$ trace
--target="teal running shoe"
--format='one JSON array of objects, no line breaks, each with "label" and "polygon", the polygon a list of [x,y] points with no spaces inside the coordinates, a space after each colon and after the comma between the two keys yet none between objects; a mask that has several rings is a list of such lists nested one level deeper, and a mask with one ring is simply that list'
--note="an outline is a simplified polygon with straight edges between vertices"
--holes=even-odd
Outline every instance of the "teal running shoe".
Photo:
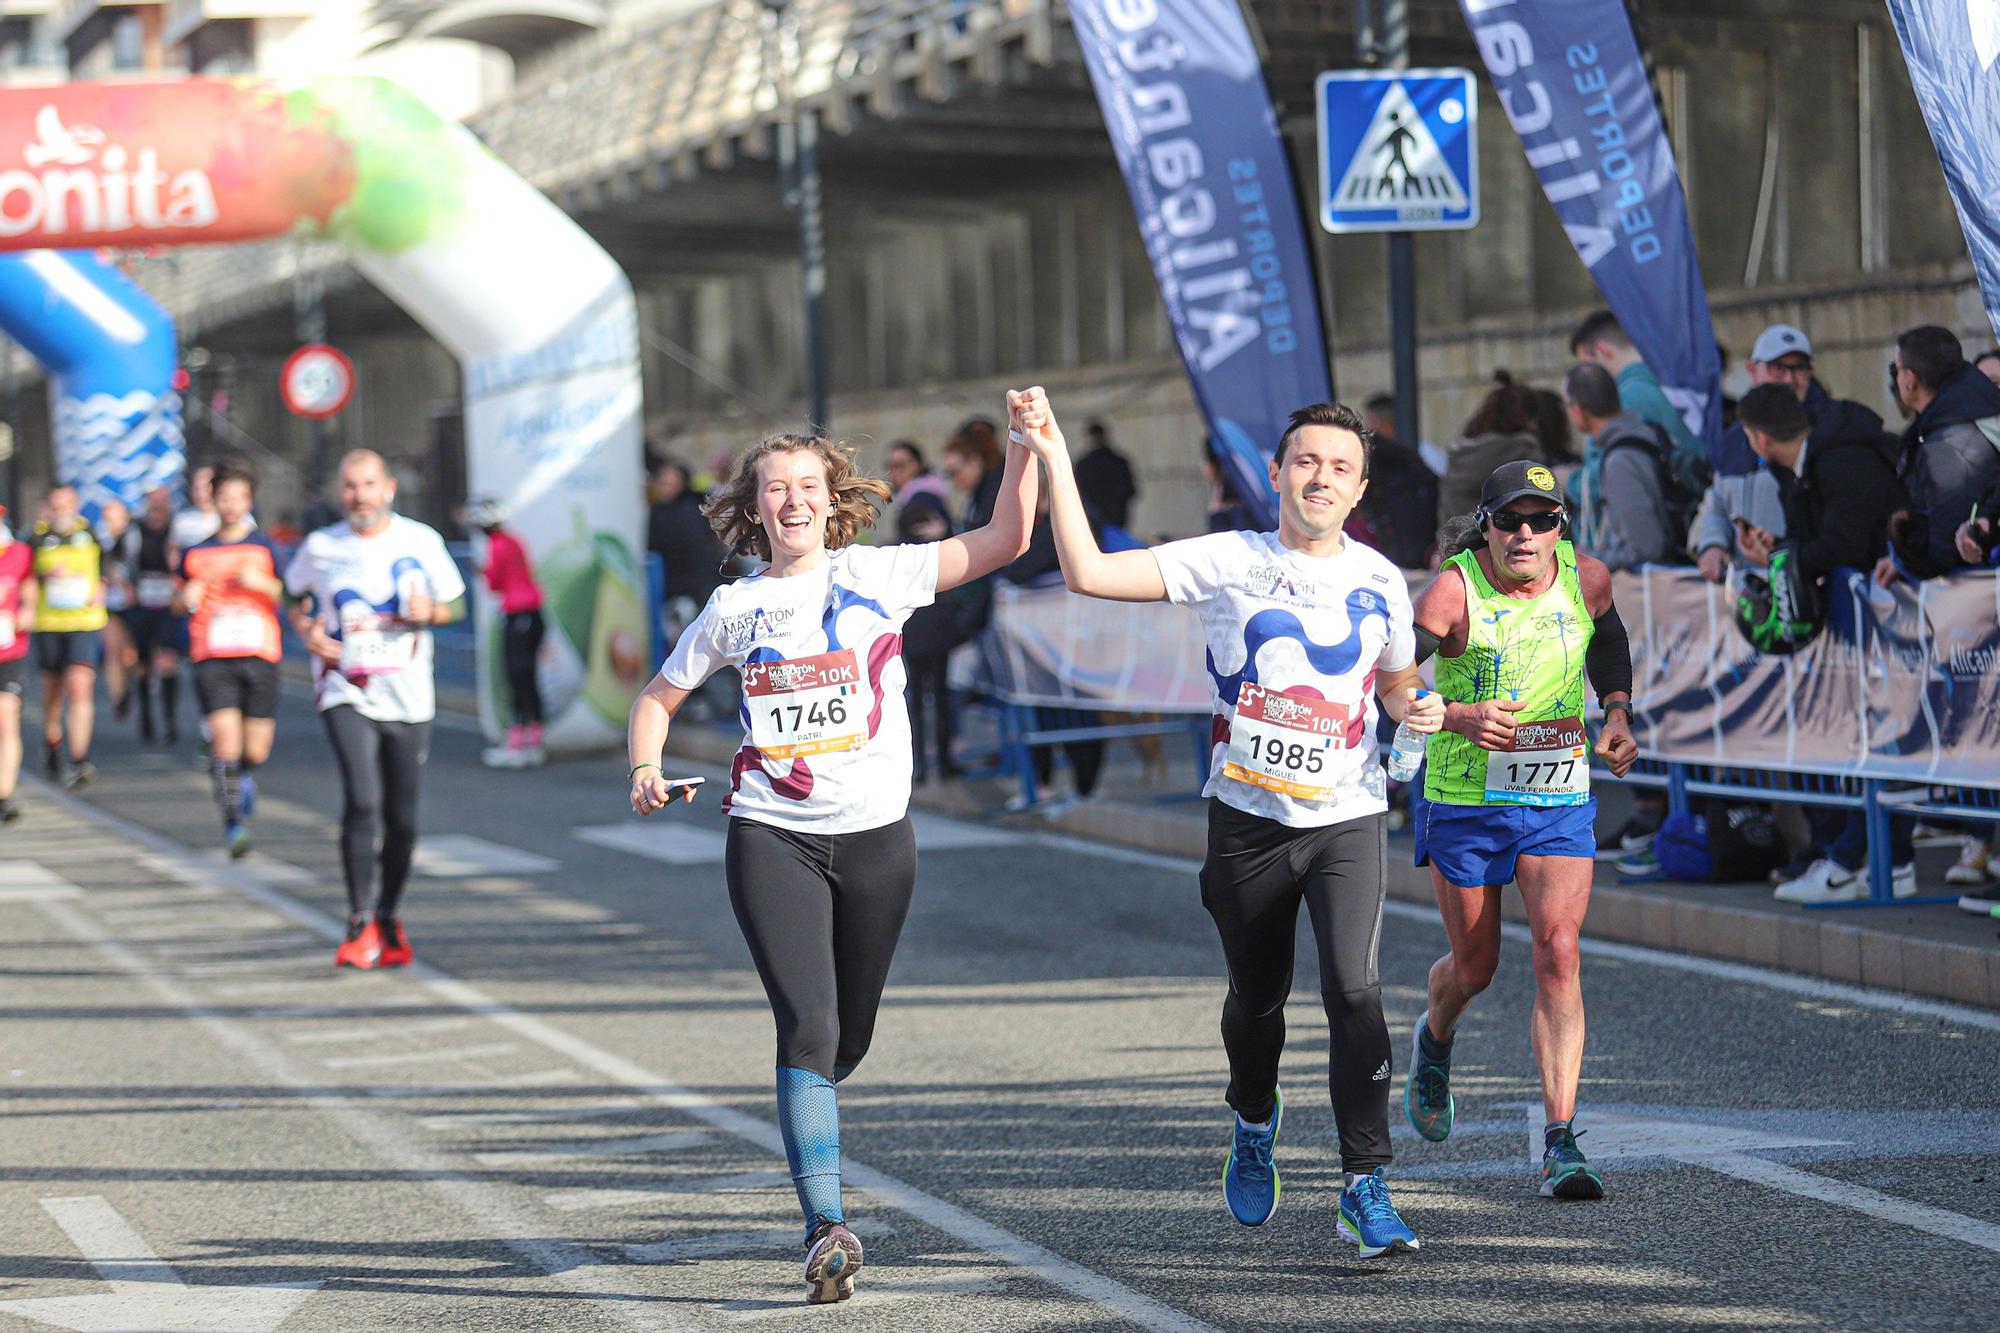
[{"label": "teal running shoe", "polygon": [[1577,1145],[1578,1135],[1565,1129],[1556,1142],[1545,1149],[1540,1190],[1541,1196],[1568,1199],[1602,1199],[1605,1194],[1605,1187],[1600,1173],[1589,1164]]},{"label": "teal running shoe", "polygon": [[241,859],[252,850],[252,839],[246,826],[237,822],[230,822],[225,831],[226,844],[231,860]]},{"label": "teal running shoe", "polygon": [[1356,1246],[1360,1258],[1374,1258],[1386,1253],[1411,1252],[1420,1249],[1421,1243],[1394,1208],[1379,1167],[1375,1172],[1358,1176],[1340,1197],[1338,1229],[1342,1238]]},{"label": "teal running shoe", "polygon": [[1260,1131],[1244,1126],[1240,1116],[1235,1118],[1235,1128],[1223,1175],[1223,1190],[1227,1206],[1237,1221],[1246,1226],[1262,1226],[1275,1213],[1280,1193],[1280,1180],[1273,1161],[1276,1138],[1282,1121],[1282,1093],[1278,1090],[1269,1129]]},{"label": "teal running shoe", "polygon": [[1427,1060],[1423,1054],[1421,1036],[1427,1025],[1428,1011],[1419,1018],[1415,1031],[1410,1069],[1403,1097],[1407,1117],[1414,1128],[1426,1140],[1437,1142],[1448,1138],[1455,1121],[1455,1099],[1450,1090],[1449,1065]]}]

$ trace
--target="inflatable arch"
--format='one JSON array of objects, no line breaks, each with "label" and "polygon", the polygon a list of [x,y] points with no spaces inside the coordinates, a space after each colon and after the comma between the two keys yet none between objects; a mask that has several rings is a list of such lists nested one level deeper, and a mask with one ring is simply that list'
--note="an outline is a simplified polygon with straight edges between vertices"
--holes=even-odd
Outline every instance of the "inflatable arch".
[{"label": "inflatable arch", "polygon": [[[643,573],[642,410],[636,312],[631,286],[612,258],[564,213],[485,149],[466,129],[440,118],[406,90],[378,78],[324,78],[284,87],[261,81],[199,80],[0,89],[0,251],[223,243],[299,234],[342,241],[356,266],[462,362],[469,486],[503,501],[531,552],[546,596],[549,627],[541,666],[551,745],[583,746],[620,735],[630,698],[648,674],[649,636]],[[479,644],[482,714],[493,729],[498,617],[485,618],[496,630]],[[113,450],[77,480],[99,487],[141,467]],[[176,437],[171,464],[146,463],[163,474],[181,467]],[[125,433],[127,455],[144,442],[143,432]]]},{"label": "inflatable arch", "polygon": [[[94,516],[107,500],[118,499],[137,513],[146,492],[158,487],[177,488],[185,462],[180,398],[172,383],[179,358],[173,323],[163,308],[100,253],[37,250],[0,256],[0,327],[22,344],[48,372],[55,476],[78,482],[86,511]],[[28,523],[27,515],[18,515],[17,529]]]}]

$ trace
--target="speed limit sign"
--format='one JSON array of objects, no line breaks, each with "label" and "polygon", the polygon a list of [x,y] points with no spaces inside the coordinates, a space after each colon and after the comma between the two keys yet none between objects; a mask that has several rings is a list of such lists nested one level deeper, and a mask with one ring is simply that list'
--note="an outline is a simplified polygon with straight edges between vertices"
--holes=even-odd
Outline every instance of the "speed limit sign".
[{"label": "speed limit sign", "polygon": [[339,350],[324,344],[311,344],[298,348],[285,362],[281,372],[281,394],[286,407],[295,414],[312,419],[331,418],[344,409],[352,397],[356,375],[351,360]]}]

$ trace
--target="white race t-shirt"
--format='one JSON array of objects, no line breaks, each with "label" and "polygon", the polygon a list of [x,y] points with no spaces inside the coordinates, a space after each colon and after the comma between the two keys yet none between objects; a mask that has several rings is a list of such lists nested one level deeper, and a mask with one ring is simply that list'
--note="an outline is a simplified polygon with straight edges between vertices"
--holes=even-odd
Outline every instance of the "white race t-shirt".
[{"label": "white race t-shirt", "polygon": [[1374,680],[1377,669],[1400,670],[1414,661],[1413,618],[1405,577],[1384,555],[1350,538],[1335,557],[1312,557],[1284,547],[1276,533],[1224,532],[1153,547],[1170,602],[1196,610],[1204,628],[1215,710],[1211,770],[1203,792],[1235,808],[1292,827],[1320,827],[1386,810],[1386,776],[1377,756]]},{"label": "white race t-shirt", "polygon": [[894,823],[907,813],[913,764],[900,630],[911,612],[935,600],[938,546],[926,543],[872,547],[850,545],[831,554],[825,567],[795,576],[750,576],[718,588],[682,634],[660,674],[669,685],[692,690],[725,665],[743,670],[745,742],[732,765],[731,791],[722,807],[730,814],[794,831],[827,834],[860,832]]},{"label": "white race t-shirt", "polygon": [[393,514],[385,531],[369,537],[360,537],[346,520],[311,533],[297,551],[284,574],[287,591],[295,597],[312,595],[318,619],[343,647],[343,664],[336,669],[313,657],[316,705],[321,711],[347,704],[377,722],[422,722],[435,717],[434,636],[430,629],[410,627],[397,619],[399,579],[420,575],[435,603],[444,604],[465,596],[466,586],[439,533],[425,524]]}]

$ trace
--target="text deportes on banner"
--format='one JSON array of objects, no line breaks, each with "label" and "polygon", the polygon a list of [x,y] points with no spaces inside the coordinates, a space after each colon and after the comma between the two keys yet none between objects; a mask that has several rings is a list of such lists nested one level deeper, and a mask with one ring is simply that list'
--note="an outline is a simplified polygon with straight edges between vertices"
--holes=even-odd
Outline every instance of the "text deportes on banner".
[{"label": "text deportes on banner", "polygon": [[1459,0],[1497,94],[1569,238],[1625,332],[1693,432],[1712,449],[1721,437],[1720,358],[1672,152],[1623,0]]},{"label": "text deportes on banner", "polygon": [[1908,65],[1913,87],[1936,149],[1980,283],[1989,324],[2000,333],[2000,171],[2000,143],[1991,132],[2000,119],[2000,4],[1985,0],[1888,0],[1889,11]]},{"label": "text deportes on banner", "polygon": [[1268,464],[1290,412],[1332,397],[1331,373],[1319,313],[1317,286],[1292,171],[1256,52],[1236,0],[1071,0],[1070,13],[1139,223],[1174,335],[1212,439],[1244,503],[1265,524],[1275,519]]}]

